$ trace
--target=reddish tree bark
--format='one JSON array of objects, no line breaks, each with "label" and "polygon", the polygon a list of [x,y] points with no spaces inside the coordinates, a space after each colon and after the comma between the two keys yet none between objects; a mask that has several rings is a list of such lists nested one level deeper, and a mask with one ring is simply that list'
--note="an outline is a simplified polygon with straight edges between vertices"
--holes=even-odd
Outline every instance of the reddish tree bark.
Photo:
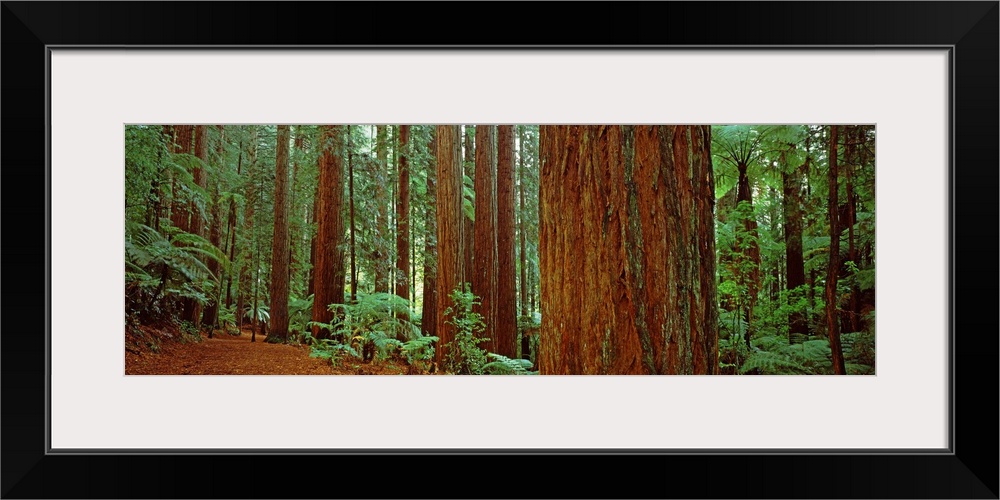
[{"label": "reddish tree bark", "polygon": [[267,342],[287,342],[289,320],[288,311],[289,289],[289,243],[288,220],[288,203],[289,189],[288,182],[290,127],[286,125],[277,125],[274,197],[274,220],[272,244],[271,279],[269,290],[270,301],[269,310],[270,318]]},{"label": "reddish tree bark", "polygon": [[428,149],[433,155],[428,161],[426,175],[426,185],[428,204],[428,212],[425,217],[424,236],[424,267],[423,298],[421,318],[421,328],[423,336],[435,336],[437,332],[437,287],[436,283],[437,273],[436,221],[437,213],[436,178],[436,142],[433,138],[433,131],[432,138],[429,142]]},{"label": "reddish tree bark", "polygon": [[[321,154],[319,160],[319,168],[316,252],[316,262],[312,321],[330,323],[334,316],[328,305],[344,303],[345,279],[343,246],[344,227],[342,215],[344,189],[342,157],[343,149],[343,126],[324,125],[320,127]],[[319,339],[330,338],[330,332],[313,326],[313,336]]]},{"label": "reddish tree bark", "polygon": [[542,318],[539,365],[542,374],[711,374],[717,371],[717,309],[713,215],[714,191],[709,126],[540,126],[541,177],[540,182],[540,262]]},{"label": "reddish tree bark", "polygon": [[[208,263],[208,267],[215,280],[216,288],[203,314],[202,323],[208,326],[208,337],[213,338],[213,332],[218,322],[219,303],[221,299],[222,280],[219,273],[220,267],[218,261],[211,259]],[[210,243],[218,249],[222,243],[222,204],[220,203],[218,181],[212,181],[210,199],[211,207],[211,215],[209,235]],[[218,135],[218,140],[216,144],[216,169],[221,172],[224,168],[223,163],[223,156],[225,136],[223,125],[217,125]]]},{"label": "reddish tree bark", "polygon": [[832,361],[835,374],[842,375],[847,373],[841,344],[838,313],[838,299],[837,289],[839,265],[839,243],[841,231],[839,222],[838,187],[838,138],[839,126],[834,125],[830,127],[829,145],[828,196],[828,208],[830,231],[830,240],[829,259],[825,291],[827,328],[829,341],[832,353]]},{"label": "reddish tree bark", "polygon": [[[194,128],[194,145],[195,155],[204,165],[208,165],[207,132],[207,126],[197,124]],[[191,200],[188,207],[189,221],[188,232],[201,237],[205,236],[204,215],[198,207],[195,201]],[[192,323],[194,327],[200,329],[203,310],[203,305],[195,299],[188,299],[185,304],[184,311],[184,319]],[[204,191],[207,177],[205,169],[199,166],[194,169],[193,174],[195,184]]]},{"label": "reddish tree bark", "polygon": [[[803,251],[803,219],[801,205],[801,192],[802,188],[801,177],[804,171],[808,169],[808,156],[804,165],[790,170],[785,160],[785,153],[781,154],[783,193],[784,239],[786,246],[785,252],[786,260],[786,289],[790,292],[805,285],[805,275]],[[807,334],[809,329],[805,314],[801,312],[795,312],[789,315],[789,342],[792,338],[790,334]]]},{"label": "reddish tree bark", "polygon": [[[175,177],[172,183],[172,196],[171,219],[173,225],[182,231],[189,232],[190,226],[190,210],[188,204],[184,203],[179,191],[179,187]],[[174,144],[171,152],[177,154],[191,154],[192,148],[194,129],[193,125],[177,125],[173,127],[174,137]]]},{"label": "reddish tree bark", "polygon": [[439,338],[438,347],[435,352],[435,363],[443,367],[446,353],[441,347],[451,343],[455,337],[455,329],[445,311],[454,305],[449,295],[460,286],[459,280],[463,274],[464,241],[462,231],[462,170],[460,140],[460,126],[436,126],[437,134],[436,138],[437,210],[436,218],[437,250],[437,296],[436,333]]},{"label": "reddish tree bark", "polygon": [[515,143],[513,126],[503,125],[497,127],[498,157],[496,182],[497,250],[497,267],[495,308],[496,312],[495,327],[495,343],[496,353],[512,358],[517,356],[517,317],[516,305],[517,299],[516,282],[514,213],[515,215],[514,188],[514,165]]},{"label": "reddish tree bark", "polygon": [[497,166],[496,133],[496,125],[476,125],[475,176],[474,180],[475,200],[474,251],[473,256],[472,291],[482,302],[472,310],[481,314],[485,327],[479,335],[488,341],[479,344],[489,352],[496,352],[496,338],[495,334],[496,312],[497,235],[496,230],[496,170]]}]

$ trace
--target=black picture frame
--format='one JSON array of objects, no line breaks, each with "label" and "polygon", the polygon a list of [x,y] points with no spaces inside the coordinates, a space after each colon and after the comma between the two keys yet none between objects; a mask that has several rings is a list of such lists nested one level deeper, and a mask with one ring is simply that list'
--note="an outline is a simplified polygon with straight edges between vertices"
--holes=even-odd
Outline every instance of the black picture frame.
[{"label": "black picture frame", "polygon": [[[2,9],[2,126],[7,242],[2,248],[8,264],[33,271],[28,279],[8,279],[5,289],[2,345],[2,494],[4,498],[59,497],[241,497],[494,497],[889,498],[998,498],[997,303],[998,135],[999,2],[729,2],[557,3],[477,3],[473,4],[273,2],[4,2]],[[952,79],[951,253],[952,375],[951,447],[947,453],[706,453],[651,455],[518,452],[502,457],[490,452],[344,455],[298,454],[267,455],[222,453],[58,455],[46,453],[48,292],[47,65],[49,47],[166,46],[412,46],[477,46],[706,47],[950,47]]]}]

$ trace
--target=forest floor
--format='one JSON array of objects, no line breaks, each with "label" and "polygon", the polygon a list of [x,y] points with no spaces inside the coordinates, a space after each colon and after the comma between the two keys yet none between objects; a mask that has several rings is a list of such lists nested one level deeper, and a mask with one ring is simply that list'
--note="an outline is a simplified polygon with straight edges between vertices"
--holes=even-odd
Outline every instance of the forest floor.
[{"label": "forest floor", "polygon": [[[257,335],[256,342],[251,342],[251,335],[248,330],[237,336],[217,331],[212,338],[183,335],[178,331],[142,326],[141,331],[126,337],[126,356],[125,371],[127,375],[316,375],[340,374],[357,375],[406,373],[406,367],[391,363],[381,363],[377,364],[354,362],[349,357],[333,367],[328,360],[310,357],[310,347],[296,344],[275,344],[264,342],[264,335]],[[143,342],[136,337],[146,337]]]}]

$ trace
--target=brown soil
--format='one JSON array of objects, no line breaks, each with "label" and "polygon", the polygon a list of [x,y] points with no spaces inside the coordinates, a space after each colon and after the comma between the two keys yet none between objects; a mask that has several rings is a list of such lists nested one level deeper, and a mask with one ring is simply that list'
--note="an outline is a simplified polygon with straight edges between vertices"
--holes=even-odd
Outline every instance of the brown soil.
[{"label": "brown soil", "polygon": [[[331,366],[329,360],[309,357],[310,347],[303,345],[281,344],[270,344],[263,341],[264,336],[258,334],[256,342],[250,343],[251,334],[245,331],[242,335],[236,336],[217,331],[212,339],[204,338],[199,342],[193,337],[174,331],[143,326],[127,335],[125,373],[129,375],[316,375],[343,374],[361,375],[378,374],[405,374],[411,371],[406,365],[393,361],[366,363],[354,358],[344,358],[335,366]],[[159,344],[155,352],[148,346]]]}]

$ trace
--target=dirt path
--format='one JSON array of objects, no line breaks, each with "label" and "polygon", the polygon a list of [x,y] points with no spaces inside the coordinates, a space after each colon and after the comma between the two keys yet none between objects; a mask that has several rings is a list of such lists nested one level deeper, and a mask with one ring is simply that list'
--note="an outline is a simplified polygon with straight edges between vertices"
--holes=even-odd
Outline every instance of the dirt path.
[{"label": "dirt path", "polygon": [[334,373],[328,361],[309,357],[309,348],[305,346],[270,344],[262,341],[263,336],[258,335],[257,342],[251,343],[249,332],[240,336],[218,335],[211,339],[206,338],[201,342],[165,342],[161,344],[160,352],[126,353],[126,374],[144,374],[177,375],[183,374],[202,375],[319,375]]}]

